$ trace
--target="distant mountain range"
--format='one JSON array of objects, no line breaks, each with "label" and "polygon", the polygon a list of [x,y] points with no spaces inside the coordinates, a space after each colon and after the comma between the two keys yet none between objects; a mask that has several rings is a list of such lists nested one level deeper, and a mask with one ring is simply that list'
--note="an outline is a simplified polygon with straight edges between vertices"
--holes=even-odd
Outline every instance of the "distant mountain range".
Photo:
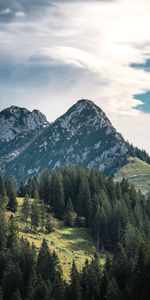
[{"label": "distant mountain range", "polygon": [[37,110],[31,112],[26,109],[13,106],[0,112],[0,166],[6,175],[11,172],[18,181],[25,180],[29,177],[41,173],[42,169],[47,167],[50,171],[58,167],[70,164],[78,166],[82,166],[99,170],[104,172],[108,175],[113,175],[122,167],[127,164],[128,158],[135,154],[134,147],[130,146],[123,138],[121,134],[117,132],[101,108],[100,108],[91,101],[87,100],[79,100],[76,104],[71,107],[68,111],[53,123],[49,123],[44,115]]}]

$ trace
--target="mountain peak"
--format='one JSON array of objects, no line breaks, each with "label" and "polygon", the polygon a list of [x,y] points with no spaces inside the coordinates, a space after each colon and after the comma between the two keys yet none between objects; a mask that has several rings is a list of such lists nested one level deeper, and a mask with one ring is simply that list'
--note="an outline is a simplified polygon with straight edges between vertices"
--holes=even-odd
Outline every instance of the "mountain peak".
[{"label": "mountain peak", "polygon": [[40,111],[36,110],[32,111],[32,112],[25,108],[23,108],[16,106],[10,106],[0,112],[0,141],[5,142],[7,142],[14,139],[17,135],[25,133],[27,134],[36,129],[44,127],[49,124],[46,118]]},{"label": "mountain peak", "polygon": [[58,119],[55,121],[60,123],[61,127],[65,128],[73,133],[78,133],[81,128],[86,127],[90,130],[96,130],[104,128],[108,129],[107,128],[115,130],[112,126],[111,122],[109,120],[101,108],[96,105],[93,101],[85,99],[81,99],[76,102],[67,112]]},{"label": "mountain peak", "polygon": [[[96,105],[93,101],[85,99],[81,99],[74,104],[65,114],[60,117],[37,136],[21,154],[9,163],[7,165],[7,173],[10,170],[14,170],[14,175],[15,177],[23,180],[34,174],[39,174],[42,170],[43,166],[47,166],[50,171],[60,166],[68,165],[84,166],[104,171],[108,174],[112,173],[121,166],[128,155],[128,149],[123,138],[112,125],[102,109]],[[31,114],[37,114],[35,110]]]}]

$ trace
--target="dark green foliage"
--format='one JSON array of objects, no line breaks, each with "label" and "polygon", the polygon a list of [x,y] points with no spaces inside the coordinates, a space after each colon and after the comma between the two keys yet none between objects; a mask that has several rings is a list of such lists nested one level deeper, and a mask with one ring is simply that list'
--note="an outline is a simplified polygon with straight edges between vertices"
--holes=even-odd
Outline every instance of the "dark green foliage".
[{"label": "dark green foliage", "polygon": [[[99,258],[96,254],[90,263],[86,262],[83,272],[79,273],[74,262],[72,266],[70,281],[68,284],[63,283],[62,272],[57,255],[49,251],[48,242],[44,240],[37,255],[35,249],[27,241],[19,240],[15,217],[12,215],[8,221],[5,218],[5,211],[4,206],[0,207],[0,299],[7,300],[19,299],[27,300],[48,299],[57,300],[68,300],[72,299],[83,300],[149,300],[150,290],[149,284],[150,282],[150,197],[145,198],[141,193],[136,191],[134,186],[130,186],[127,180],[123,179],[121,183],[116,183],[110,178],[105,178],[98,172],[85,169],[76,169],[69,167],[58,170],[49,175],[47,171],[45,174],[45,182],[50,182],[44,201],[38,199],[38,192],[42,186],[41,180],[34,179],[36,183],[36,189],[34,194],[37,199],[30,201],[26,198],[22,208],[22,217],[24,211],[24,222],[30,221],[35,233],[37,229],[50,233],[52,229],[52,214],[61,219],[64,219],[66,224],[70,226],[78,225],[83,226],[87,226],[97,244],[97,248],[101,251],[106,258],[106,262],[105,266],[101,267]],[[107,257],[108,250],[110,255]],[[48,213],[51,208],[51,214]]]},{"label": "dark green foliage", "polygon": [[23,199],[23,203],[21,211],[21,217],[22,221],[26,224],[26,228],[27,227],[31,211],[30,201],[27,195],[26,194],[24,201]]},{"label": "dark green foliage", "polygon": [[37,200],[33,201],[33,202],[31,206],[31,229],[32,227],[34,231],[37,232],[38,228],[40,224],[41,218],[41,213],[39,204]]},{"label": "dark green foliage", "polygon": [[150,155],[144,150],[138,149],[140,148],[134,147],[131,143],[131,145],[128,144],[130,151],[131,156],[133,156],[137,157],[142,160],[148,163],[149,165],[150,163]]},{"label": "dark green foliage", "polygon": [[127,244],[130,244],[130,236],[132,236],[131,226],[133,228],[134,242],[131,240],[131,247],[138,245],[138,237],[150,238],[150,200],[145,198],[141,193],[136,191],[133,185],[130,186],[128,180],[124,179],[120,182],[115,183],[111,177],[107,178],[97,171],[85,169],[79,169],[69,166],[56,170],[50,175],[46,169],[39,180],[33,178],[36,183],[36,187],[40,192],[40,197],[44,199],[45,205],[45,208],[41,200],[40,209],[40,221],[35,222],[35,227],[36,229],[39,222],[43,232],[44,228],[49,232],[52,230],[47,230],[49,222],[45,222],[48,210],[58,218],[65,220],[66,225],[71,226],[77,225],[82,227],[87,226],[90,230],[97,243],[97,248],[104,250],[114,250],[118,243],[119,242]]},{"label": "dark green foliage", "polygon": [[53,228],[52,219],[50,215],[48,214],[46,218],[45,225],[46,233],[49,233],[53,232]]},{"label": "dark green foliage", "polygon": [[92,206],[91,199],[91,194],[89,186],[88,179],[84,173],[84,172],[81,171],[79,187],[78,199],[77,208],[77,213],[80,215],[85,217],[87,221],[87,224],[90,224],[91,218],[91,210]]},{"label": "dark green foliage", "polygon": [[16,223],[16,221],[13,215],[11,215],[8,223],[8,228],[7,239],[7,243],[8,245],[11,250],[16,247],[17,247],[18,235],[18,227]]},{"label": "dark green foliage", "polygon": [[64,214],[65,203],[64,202],[64,191],[63,187],[62,178],[60,174],[59,173],[54,176],[53,175],[52,182],[52,205],[54,209],[55,216],[58,218],[62,219],[62,218]]},{"label": "dark green foliage", "polygon": [[12,212],[16,212],[17,208],[16,190],[16,187],[15,182],[13,176],[10,175],[7,179],[6,184],[6,190],[8,198],[8,209],[12,211]]},{"label": "dark green foliage", "polygon": [[6,268],[5,269],[3,275],[2,281],[2,285],[3,291],[5,296],[4,299],[14,299],[14,294],[18,288],[21,291],[23,291],[23,275],[20,268],[18,263],[17,262],[9,261]]},{"label": "dark green foliage", "polygon": [[74,260],[73,263],[71,273],[71,277],[70,292],[69,290],[70,295],[70,299],[75,300],[81,300],[82,298],[82,292],[80,282],[79,276]]},{"label": "dark green foliage", "polygon": [[51,178],[47,169],[45,169],[42,174],[41,179],[40,177],[39,191],[40,199],[42,199],[45,203],[50,205],[51,201]]},{"label": "dark green foliage", "polygon": [[6,194],[6,190],[4,181],[3,176],[1,170],[0,173],[0,194],[1,196],[5,196]]},{"label": "dark green foliage", "polygon": [[77,215],[75,211],[74,210],[71,198],[69,198],[67,202],[67,203],[65,211],[65,218],[64,216],[65,220],[65,224],[68,226],[69,226],[73,227],[75,224],[76,219]]},{"label": "dark green foliage", "polygon": [[46,280],[51,279],[51,263],[52,259],[47,243],[45,239],[44,239],[41,246],[38,256],[37,261],[37,270],[38,274],[40,274],[42,278]]}]

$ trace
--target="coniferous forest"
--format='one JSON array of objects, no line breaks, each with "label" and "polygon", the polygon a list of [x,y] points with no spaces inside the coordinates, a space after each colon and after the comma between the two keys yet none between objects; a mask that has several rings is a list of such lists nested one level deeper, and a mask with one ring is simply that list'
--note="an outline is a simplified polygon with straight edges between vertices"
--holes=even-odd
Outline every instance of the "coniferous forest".
[{"label": "coniferous forest", "polygon": [[[103,176],[100,172],[86,169],[69,166],[50,172],[45,169],[39,178],[34,177],[16,187],[14,177],[10,176],[5,180],[0,172],[0,300],[59,300],[98,300],[148,300],[150,292],[150,196],[144,196],[124,179],[120,182],[114,182],[112,178]],[[74,260],[72,263],[69,282],[64,280],[60,263],[56,253],[50,251],[46,239],[44,239],[39,250],[27,240],[20,237],[17,221],[18,211],[26,231],[31,231],[36,235],[37,231],[46,232],[50,234],[53,230],[51,216],[63,221],[67,226],[86,228],[95,241],[97,251],[91,261],[86,261],[83,270],[79,273]],[[22,208],[18,208],[17,196],[24,198]],[[102,266],[100,260],[101,255],[105,258],[105,262]]]}]

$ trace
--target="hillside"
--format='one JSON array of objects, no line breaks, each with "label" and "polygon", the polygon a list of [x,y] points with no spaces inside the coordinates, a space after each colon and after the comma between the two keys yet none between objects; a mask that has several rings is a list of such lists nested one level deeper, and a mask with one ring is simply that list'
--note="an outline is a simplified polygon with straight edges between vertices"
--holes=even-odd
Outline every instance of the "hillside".
[{"label": "hillside", "polygon": [[[85,264],[86,258],[90,261],[96,252],[97,252],[94,241],[88,233],[88,230],[85,228],[73,228],[65,226],[63,221],[59,221],[58,219],[53,219],[54,228],[53,232],[49,234],[45,234],[41,232],[35,233],[37,234],[31,233],[27,233],[25,229],[24,225],[20,220],[20,211],[22,206],[23,200],[22,198],[17,198],[19,205],[18,213],[16,217],[19,228],[19,235],[27,239],[32,245],[33,242],[37,249],[39,249],[41,245],[43,238],[45,238],[47,242],[50,249],[51,250],[56,252],[59,258],[62,267],[64,279],[68,281],[70,276],[70,270],[74,259],[78,269],[80,272]],[[101,263],[104,264],[104,259],[101,259]]]},{"label": "hillside", "polygon": [[148,194],[146,193],[150,192],[150,165],[143,161],[135,157],[131,157],[128,159],[128,163],[119,170],[115,176],[115,180],[120,180],[124,177],[128,179],[130,183],[134,184],[137,189],[140,189],[144,194]]}]

